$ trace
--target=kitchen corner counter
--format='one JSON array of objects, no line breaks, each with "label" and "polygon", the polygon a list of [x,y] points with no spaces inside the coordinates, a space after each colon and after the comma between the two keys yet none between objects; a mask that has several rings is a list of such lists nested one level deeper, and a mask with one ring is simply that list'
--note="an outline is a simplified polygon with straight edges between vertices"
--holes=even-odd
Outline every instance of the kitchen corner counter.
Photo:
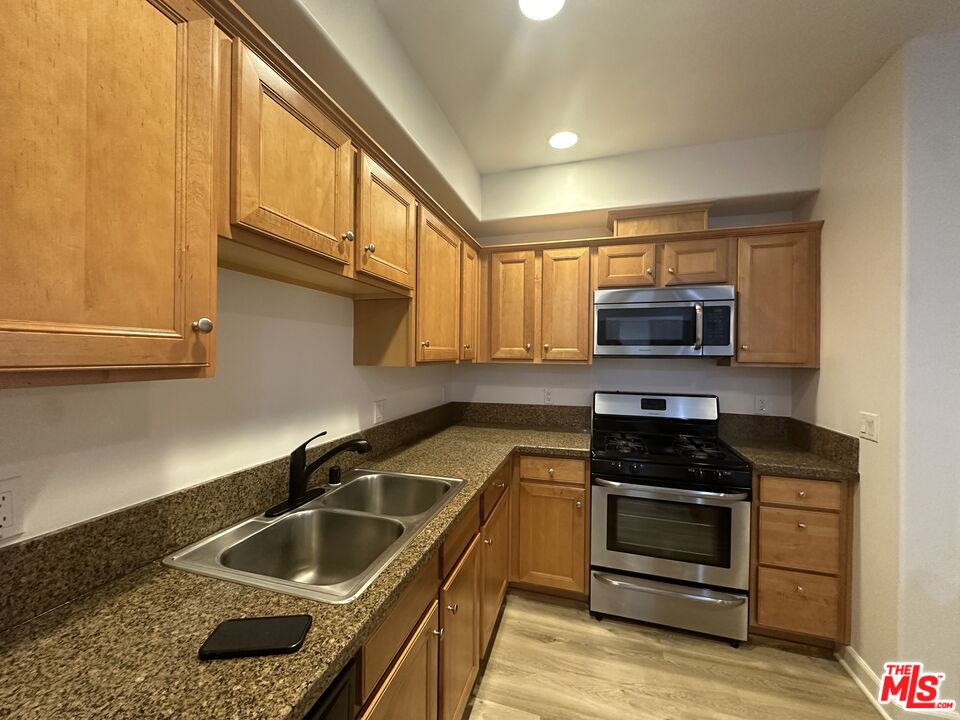
[{"label": "kitchen corner counter", "polygon": [[770,441],[740,440],[732,437],[723,439],[749,461],[757,474],[817,479],[844,481],[856,480],[860,477],[857,471],[843,466],[829,459],[810,451],[787,444]]},{"label": "kitchen corner counter", "polygon": [[[362,464],[366,468],[463,478],[463,488],[354,602],[341,605],[325,604],[174,570],[153,563],[0,635],[0,717],[29,719],[64,718],[125,718],[298,719],[309,709],[385,615],[408,582],[439,547],[446,533],[512,451],[588,458],[589,434],[508,427],[454,425],[417,443]],[[226,618],[308,613],[315,619],[303,648],[296,654],[206,662],[199,662],[196,652],[210,631]]]}]

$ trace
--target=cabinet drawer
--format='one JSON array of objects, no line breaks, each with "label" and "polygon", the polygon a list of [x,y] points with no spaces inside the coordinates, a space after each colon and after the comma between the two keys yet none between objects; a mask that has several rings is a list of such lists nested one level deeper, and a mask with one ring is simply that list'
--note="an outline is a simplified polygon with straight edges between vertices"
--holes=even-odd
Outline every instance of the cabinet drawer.
[{"label": "cabinet drawer", "polygon": [[439,554],[434,554],[401,596],[397,603],[384,620],[364,644],[361,656],[361,699],[366,699],[371,694],[385,672],[402,647],[430,602],[436,598],[440,584],[440,561]]},{"label": "cabinet drawer", "polygon": [[771,476],[763,476],[760,480],[760,502],[831,510],[838,510],[842,507],[843,497],[843,487],[842,483],[830,481]]},{"label": "cabinet drawer", "polygon": [[767,627],[796,632],[828,638],[836,638],[838,631],[839,579],[835,578],[761,567],[758,571],[758,602],[757,619],[759,624]]},{"label": "cabinet drawer", "polygon": [[531,480],[577,484],[582,486],[585,482],[585,464],[583,460],[566,458],[521,456],[520,461],[520,475],[522,479]]},{"label": "cabinet drawer", "polygon": [[442,577],[448,576],[467,547],[480,528],[480,503],[474,500],[451,530],[443,542],[442,549]]},{"label": "cabinet drawer", "polygon": [[759,543],[759,562],[763,564],[835,574],[839,572],[840,549],[840,519],[838,514],[815,511],[761,507],[759,515],[760,538]]},{"label": "cabinet drawer", "polygon": [[482,498],[482,519],[485,521],[491,514],[496,506],[498,501],[509,485],[511,479],[512,469],[512,462],[508,461],[501,469],[494,474],[483,493]]}]

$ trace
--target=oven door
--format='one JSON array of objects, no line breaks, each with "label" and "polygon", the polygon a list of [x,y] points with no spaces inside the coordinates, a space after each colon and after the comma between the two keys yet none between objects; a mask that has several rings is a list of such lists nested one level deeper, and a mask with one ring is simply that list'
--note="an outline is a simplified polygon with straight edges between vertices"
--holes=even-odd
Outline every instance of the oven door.
[{"label": "oven door", "polygon": [[591,565],[727,588],[747,590],[749,585],[750,506],[749,492],[726,493],[639,485],[594,477],[592,490]]},{"label": "oven door", "polygon": [[666,303],[617,303],[595,304],[595,343],[594,354],[598,356],[621,356],[640,355],[663,356],[699,356],[703,354],[703,302],[670,302]]}]

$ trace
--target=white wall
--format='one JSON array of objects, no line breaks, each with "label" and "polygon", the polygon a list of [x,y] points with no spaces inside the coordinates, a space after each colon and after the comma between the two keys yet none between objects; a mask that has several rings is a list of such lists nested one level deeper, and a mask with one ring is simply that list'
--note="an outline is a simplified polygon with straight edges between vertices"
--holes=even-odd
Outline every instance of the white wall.
[{"label": "white wall", "polygon": [[220,269],[217,368],[214,379],[148,382],[2,391],[0,395],[0,478],[21,474],[26,497],[25,533],[18,541],[285,455],[308,436],[325,429],[332,439],[373,425],[373,401],[384,398],[386,421],[440,404],[452,371],[449,366],[418,368],[362,368],[352,366],[352,302],[347,299]]},{"label": "white wall", "polygon": [[855,549],[853,603],[853,647],[877,673],[884,662],[897,657],[899,521],[900,495],[899,459],[900,387],[902,145],[903,72],[901,55],[896,55],[832,118],[824,134],[821,189],[810,211],[813,218],[824,219],[821,259],[821,370],[797,372],[794,385],[794,416],[854,436],[858,430],[858,411],[865,410],[880,414],[881,443],[862,442],[860,454],[861,479],[856,499]]},{"label": "white wall", "polygon": [[660,392],[716,393],[719,397],[721,412],[754,414],[756,395],[767,397],[768,414],[786,416],[791,415],[791,382],[789,370],[717,367],[714,361],[688,358],[675,360],[661,359],[598,359],[588,366],[524,365],[520,364],[460,366],[454,376],[450,394],[453,400],[470,402],[520,403],[543,404],[545,388],[551,388],[553,404],[590,406],[594,390],[646,390]]},{"label": "white wall", "polygon": [[508,218],[611,208],[749,197],[816,190],[819,185],[820,132],[813,131],[705,145],[639,152],[612,157],[485,175],[482,179],[482,218],[485,222]]},{"label": "white wall", "polygon": [[960,409],[960,324],[948,309],[955,306],[960,272],[960,206],[957,195],[960,184],[960,34],[924,38],[910,42],[904,50],[905,104],[904,133],[904,247],[902,407],[900,594],[899,656],[922,659],[929,668],[947,673],[944,696],[960,700],[960,473],[956,461],[956,430]]}]

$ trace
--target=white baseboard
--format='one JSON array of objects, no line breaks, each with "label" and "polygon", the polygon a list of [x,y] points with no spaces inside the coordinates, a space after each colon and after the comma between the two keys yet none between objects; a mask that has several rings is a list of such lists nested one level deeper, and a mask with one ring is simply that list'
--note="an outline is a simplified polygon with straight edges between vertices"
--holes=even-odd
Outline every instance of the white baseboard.
[{"label": "white baseboard", "polygon": [[836,654],[836,658],[878,712],[880,716],[886,720],[923,720],[927,718],[934,718],[938,720],[960,720],[960,713],[954,712],[907,712],[895,704],[880,705],[877,699],[879,691],[879,678],[873,670],[852,647],[846,646]]}]

